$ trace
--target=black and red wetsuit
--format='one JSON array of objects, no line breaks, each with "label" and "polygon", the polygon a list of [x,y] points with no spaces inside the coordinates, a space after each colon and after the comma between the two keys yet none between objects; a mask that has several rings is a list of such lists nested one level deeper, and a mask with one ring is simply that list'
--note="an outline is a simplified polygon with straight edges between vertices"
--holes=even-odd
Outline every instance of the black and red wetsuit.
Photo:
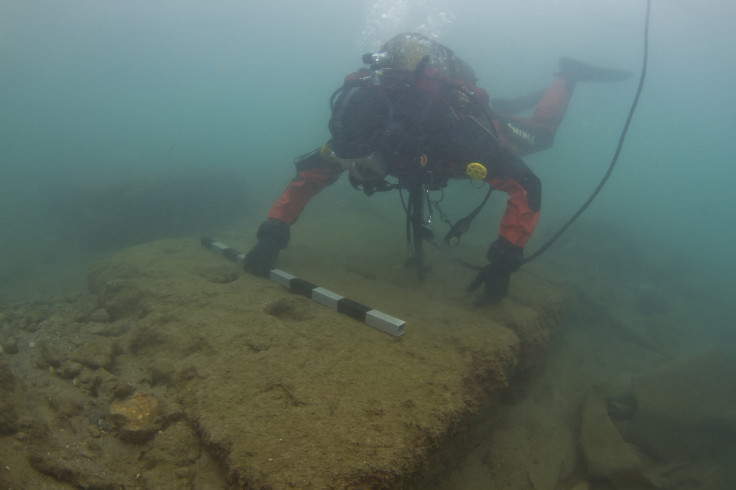
[{"label": "black and red wetsuit", "polygon": [[[411,86],[412,104],[400,100],[406,93],[391,93],[391,83],[384,89],[396,108],[396,118],[408,127],[406,144],[390,157],[391,167],[389,174],[404,180],[422,161],[438,182],[446,182],[450,178],[466,178],[465,169],[468,163],[479,162],[489,170],[486,181],[492,188],[506,192],[509,198],[501,221],[499,235],[515,246],[523,247],[532,235],[538,221],[541,205],[541,183],[519,157],[546,149],[552,145],[555,132],[565,113],[573,88],[563,77],[556,78],[536,107],[534,114],[528,118],[496,114],[490,111],[488,95],[483,89],[447,79],[431,68],[427,68],[424,76],[417,78]],[[312,197],[337,180],[344,169],[326,155],[316,152],[297,162],[297,175],[269,212],[269,218],[277,219],[289,225],[293,224]],[[351,74],[345,80],[355,80],[358,74]]]}]

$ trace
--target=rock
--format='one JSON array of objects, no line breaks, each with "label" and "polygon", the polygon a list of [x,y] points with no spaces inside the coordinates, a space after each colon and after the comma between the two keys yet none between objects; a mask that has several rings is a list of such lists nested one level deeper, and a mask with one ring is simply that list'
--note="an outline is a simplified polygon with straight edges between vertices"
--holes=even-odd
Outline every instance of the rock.
[{"label": "rock", "polygon": [[4,364],[0,362],[0,435],[10,435],[16,433],[19,429],[18,415],[16,407],[16,380],[14,375],[10,369]]},{"label": "rock", "polygon": [[140,326],[133,331],[131,337],[128,347],[128,351],[135,356],[149,351],[154,351],[166,348],[168,344],[172,344],[174,340],[170,335],[156,328],[151,328],[147,325],[145,326]]},{"label": "rock", "polygon": [[311,314],[308,305],[310,304],[301,298],[281,298],[269,304],[264,308],[264,312],[275,317],[283,320],[300,321],[311,318]]},{"label": "rock", "polygon": [[210,267],[202,269],[199,274],[208,281],[215,284],[227,284],[235,281],[243,274],[239,271],[229,266],[220,265],[215,267]]},{"label": "rock", "polygon": [[107,310],[101,308],[94,311],[90,316],[90,321],[97,323],[110,323],[110,316]]},{"label": "rock", "polygon": [[93,396],[97,396],[95,389],[94,382],[95,370],[84,367],[73,380],[73,384],[87,389],[91,392],[93,392]]},{"label": "rock", "polygon": [[20,422],[19,424],[26,437],[32,442],[44,442],[48,440],[51,435],[51,431],[46,423],[42,418],[34,416],[27,412],[22,416],[20,418]]},{"label": "rock", "polygon": [[119,279],[105,280],[102,269],[94,269],[88,275],[88,281],[90,290],[97,294],[100,302],[109,315],[109,320],[112,321],[132,316],[144,316],[146,312],[146,308],[144,304],[145,294],[131,285],[128,281]]},{"label": "rock", "polygon": [[93,437],[100,437],[103,432],[112,432],[115,428],[109,420],[109,416],[93,409],[88,415],[87,419],[91,422],[87,429]]},{"label": "rock", "polygon": [[68,483],[78,488],[91,488],[103,490],[112,490],[122,487],[114,482],[119,478],[112,475],[104,475],[104,471],[97,471],[93,474],[89,473],[76,464],[61,457],[53,456],[49,454],[35,454],[31,453],[28,458],[30,465],[37,471],[41,473],[52,477],[62,482]]},{"label": "rock", "polygon": [[160,427],[159,420],[159,402],[155,395],[149,394],[136,393],[132,397],[122,401],[113,402],[110,406],[110,414],[116,422],[119,430],[118,434],[121,439],[131,442],[144,442],[153,437]]},{"label": "rock", "polygon": [[92,334],[97,335],[104,337],[119,337],[127,333],[131,328],[131,324],[126,321],[120,321],[112,323],[99,325],[92,329],[91,332]]},{"label": "rock", "polygon": [[93,395],[101,397],[109,401],[117,399],[121,399],[129,396],[135,392],[135,388],[125,381],[102,368],[96,370],[92,377]]},{"label": "rock", "polygon": [[581,454],[589,473],[592,478],[606,480],[613,484],[617,489],[629,489],[649,485],[641,472],[641,464],[634,449],[627,443],[623,439],[615,426],[608,416],[604,402],[598,393],[590,390],[583,404],[579,442]]},{"label": "rock", "polygon": [[72,354],[71,359],[91,368],[104,368],[109,370],[114,362],[115,358],[119,352],[119,348],[115,342],[107,338],[93,337],[90,341],[78,349]]},{"label": "rock", "polygon": [[85,403],[77,397],[62,393],[56,393],[48,397],[49,406],[63,419],[68,419],[82,412]]},{"label": "rock", "polygon": [[5,391],[10,391],[14,390],[16,382],[15,376],[8,366],[4,363],[0,363],[0,390]]},{"label": "rock", "polygon": [[18,421],[18,417],[13,403],[6,399],[3,393],[0,393],[0,435],[11,435],[17,432],[19,428]]},{"label": "rock", "polygon": [[60,366],[61,362],[55,350],[50,346],[48,342],[43,341],[38,344],[38,348],[39,356],[35,364],[40,368],[45,369],[49,367],[53,367],[56,368]]},{"label": "rock", "polygon": [[[303,270],[305,277],[321,277],[325,284],[343,284],[341,292],[353,294],[411,322],[416,328],[407,339],[394,339],[305,299],[291,305],[278,300],[295,299],[279,287],[244,277],[234,282],[212,282],[196,274],[201,266],[219,267],[222,262],[193,246],[191,240],[145,245],[125,251],[90,275],[91,286],[114,323],[125,318],[133,327],[119,342],[126,350],[125,366],[134,366],[129,379],[151,378],[151,392],[173,393],[209,448],[193,465],[168,468],[167,454],[175,461],[187,461],[191,456],[171,456],[169,442],[150,458],[158,475],[182,474],[182,480],[168,488],[192,488],[187,475],[197,475],[210,454],[230,480],[224,487],[283,488],[405,488],[434,474],[451,455],[446,443],[460,437],[482,408],[498,402],[514,376],[519,357],[519,337],[492,312],[469,309],[466,303],[437,301],[444,284],[430,291],[412,286],[415,280],[389,267],[382,272],[400,275],[401,280],[354,284],[347,274],[327,278]],[[147,444],[126,447],[130,455],[153,451],[166,431],[165,399],[159,399],[158,416],[142,414],[152,405],[135,400],[140,395],[113,402],[109,414],[116,419],[120,438],[136,441],[152,438]],[[548,337],[537,329],[525,330],[518,323],[562,309],[565,301],[559,285],[552,286],[529,274],[515,281],[515,298],[524,298],[525,314],[513,323],[542,345]],[[167,489],[144,468],[136,485]],[[466,349],[454,349],[446,340],[453,335],[463,339]],[[151,422],[140,428],[131,428],[137,414]],[[103,435],[99,440],[102,448],[121,443]],[[537,325],[553,328],[554,322],[541,322]],[[466,280],[455,278],[459,289]]]},{"label": "rock", "polygon": [[194,430],[185,421],[180,421],[171,425],[156,437],[152,449],[144,454],[141,459],[152,465],[155,465],[162,462],[167,462],[175,466],[187,466],[192,464],[199,458],[201,450],[200,440]]},{"label": "rock", "polygon": [[707,353],[695,357],[671,363],[639,375],[633,378],[633,395],[637,406],[631,421],[631,432],[627,439],[643,448],[658,460],[665,462],[690,459],[703,453],[703,448],[734,447],[733,438],[736,433],[736,362],[720,353]]},{"label": "rock", "polygon": [[100,438],[102,434],[101,433],[100,428],[95,425],[91,424],[90,424],[86,426],[87,431],[91,437],[96,438]]},{"label": "rock", "polygon": [[572,473],[578,460],[576,435],[563,416],[548,405],[543,407],[527,399],[516,405],[512,411],[503,411],[498,415],[504,422],[493,427],[492,434],[484,444],[486,448],[483,461],[494,488],[514,489],[519,488],[531,488],[539,490],[552,490],[559,481],[566,480]]},{"label": "rock", "polygon": [[42,323],[50,317],[50,311],[47,307],[39,305],[28,305],[28,307],[22,311],[22,317],[20,320],[20,327],[24,330],[31,333],[38,331],[42,327]]},{"label": "rock", "polygon": [[109,372],[103,368],[92,370],[85,366],[73,381],[75,386],[85,389],[94,397],[100,397],[108,401],[112,401],[115,399],[124,398],[135,392],[135,388],[126,382]]},{"label": "rock", "polygon": [[571,488],[571,490],[590,490],[590,484],[586,481],[580,481]]},{"label": "rock", "polygon": [[72,379],[80,374],[84,366],[80,363],[73,361],[66,360],[62,362],[60,366],[56,371],[58,375],[65,379]]},{"label": "rock", "polygon": [[18,339],[14,337],[3,341],[0,345],[0,352],[11,355],[19,353]]}]

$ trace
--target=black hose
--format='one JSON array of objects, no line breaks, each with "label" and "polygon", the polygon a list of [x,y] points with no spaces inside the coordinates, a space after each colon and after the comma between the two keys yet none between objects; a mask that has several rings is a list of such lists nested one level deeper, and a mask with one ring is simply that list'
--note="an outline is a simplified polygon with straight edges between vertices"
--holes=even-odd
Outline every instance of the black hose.
[{"label": "black hose", "polygon": [[577,212],[549,239],[536,251],[530,256],[525,259],[523,263],[528,263],[535,259],[550,247],[562,234],[587,208],[602,189],[611,175],[620,155],[624,142],[644,85],[647,70],[648,58],[649,21],[651,0],[647,0],[646,7],[644,38],[643,60],[641,73],[637,90],[631,106],[624,126],[621,133],[615,153],[606,173],[594,191]]}]

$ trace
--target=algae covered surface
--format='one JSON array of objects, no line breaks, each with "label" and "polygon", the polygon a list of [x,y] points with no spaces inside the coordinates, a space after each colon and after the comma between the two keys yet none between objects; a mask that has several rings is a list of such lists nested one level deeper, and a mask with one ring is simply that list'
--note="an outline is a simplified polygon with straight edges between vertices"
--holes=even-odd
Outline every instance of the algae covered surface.
[{"label": "algae covered surface", "polygon": [[[698,310],[685,300],[694,290],[678,282],[667,283],[668,270],[642,266],[633,252],[623,264],[614,249],[632,249],[623,237],[610,236],[610,248],[595,248],[600,231],[563,242],[556,253],[515,273],[511,292],[501,303],[478,308],[463,288],[466,278],[457,266],[431,251],[432,279],[422,282],[395,260],[397,249],[371,246],[379,239],[367,231],[332,239],[322,248],[304,245],[320,239],[305,232],[280,259],[280,266],[294,274],[407,321],[406,334],[397,339],[267,280],[244,274],[236,265],[201,247],[195,238],[157,241],[123,250],[88,271],[88,293],[42,300],[5,303],[0,310],[0,454],[2,487],[15,488],[426,488],[436,490],[459,488],[620,489],[722,489],[733,480],[736,363],[722,338],[711,333],[722,312],[705,299]],[[240,233],[224,231],[222,240],[240,250],[247,248]],[[344,247],[348,239],[362,242],[362,247]]]},{"label": "algae covered surface", "polygon": [[[565,291],[537,273],[520,273],[512,296],[493,308],[474,308],[467,297],[458,295],[438,302],[446,286],[437,281],[423,285],[400,270],[361,267],[360,262],[338,263],[322,276],[316,264],[294,253],[293,272],[407,321],[407,334],[397,339],[263,279],[246,275],[234,265],[201,247],[194,239],[156,241],[124,250],[89,271],[89,294],[66,303],[39,305],[17,304],[3,309],[4,338],[13,338],[19,351],[2,362],[23,396],[4,396],[13,406],[14,419],[7,433],[16,451],[14,469],[29,463],[36,471],[29,481],[44,475],[77,486],[125,485],[134,488],[190,487],[207,488],[205,481],[223,487],[287,488],[391,487],[422,484],[457,456],[454,448],[483,408],[495,403],[514,378],[522,375],[538,363],[551,331],[565,312]],[[113,451],[124,456],[114,465],[111,460]],[[441,277],[444,265],[438,264],[436,274]],[[6,478],[11,487],[19,480]]]}]

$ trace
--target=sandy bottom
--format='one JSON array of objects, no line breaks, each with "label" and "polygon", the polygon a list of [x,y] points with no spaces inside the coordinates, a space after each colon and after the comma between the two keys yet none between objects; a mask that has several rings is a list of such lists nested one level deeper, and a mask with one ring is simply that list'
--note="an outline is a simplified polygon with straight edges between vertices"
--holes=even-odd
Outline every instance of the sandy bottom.
[{"label": "sandy bottom", "polygon": [[[314,247],[305,244],[320,240],[316,233],[294,242],[279,264],[285,270],[407,321],[407,333],[398,340],[265,280],[245,275],[232,264],[200,247],[196,238],[158,241],[126,249],[88,271],[88,293],[3,303],[0,312],[0,488],[296,488],[721,489],[736,479],[731,463],[736,459],[736,364],[733,359],[733,334],[720,332],[720,310],[671,277],[621,257],[614,248],[627,245],[606,240],[612,249],[596,249],[578,238],[516,274],[510,295],[498,305],[478,308],[462,289],[468,279],[450,262],[435,254],[430,280],[420,283],[397,262],[397,250],[370,245],[381,237],[351,236],[366,245],[359,250],[345,247],[339,240]],[[239,231],[216,237],[242,251],[247,247]]]}]

